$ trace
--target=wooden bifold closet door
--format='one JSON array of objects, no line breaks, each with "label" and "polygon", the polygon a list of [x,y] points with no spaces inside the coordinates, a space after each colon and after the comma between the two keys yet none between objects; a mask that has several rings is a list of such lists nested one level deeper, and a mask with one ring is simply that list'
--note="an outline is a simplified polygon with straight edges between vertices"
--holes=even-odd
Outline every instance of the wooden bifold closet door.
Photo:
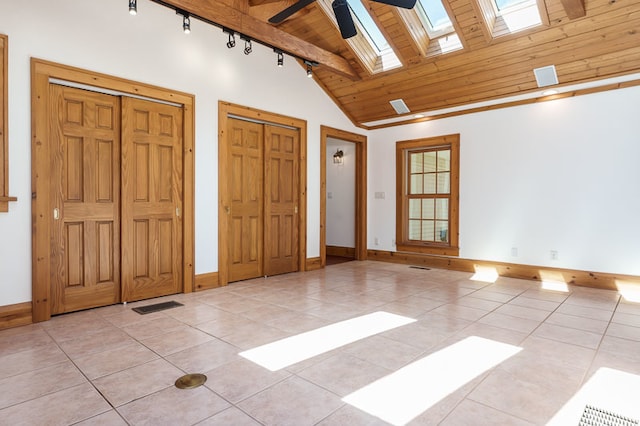
[{"label": "wooden bifold closet door", "polygon": [[147,101],[104,94],[52,84],[50,112],[51,138],[50,198],[53,208],[51,226],[51,313],[55,314],[176,293],[181,290],[182,235],[181,231],[182,143],[182,108]]},{"label": "wooden bifold closet door", "polygon": [[297,271],[299,258],[298,239],[298,206],[299,130],[230,118],[228,124],[229,144],[228,155],[229,173],[227,187],[230,203],[226,212],[229,216],[228,238],[229,244],[229,282],[243,280],[266,275],[273,275]]}]

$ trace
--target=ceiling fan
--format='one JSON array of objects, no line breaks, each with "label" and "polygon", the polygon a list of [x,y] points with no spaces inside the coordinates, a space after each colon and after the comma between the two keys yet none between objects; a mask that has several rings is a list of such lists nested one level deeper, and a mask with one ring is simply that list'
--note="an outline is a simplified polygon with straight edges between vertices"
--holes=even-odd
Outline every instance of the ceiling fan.
[{"label": "ceiling fan", "polygon": [[[357,35],[357,31],[348,5],[347,0],[334,0],[332,4],[333,9],[343,40]],[[302,9],[317,0],[298,0],[297,2],[283,10],[269,19],[270,24],[279,24],[289,17]],[[417,0],[372,0],[372,1],[412,10]]]}]

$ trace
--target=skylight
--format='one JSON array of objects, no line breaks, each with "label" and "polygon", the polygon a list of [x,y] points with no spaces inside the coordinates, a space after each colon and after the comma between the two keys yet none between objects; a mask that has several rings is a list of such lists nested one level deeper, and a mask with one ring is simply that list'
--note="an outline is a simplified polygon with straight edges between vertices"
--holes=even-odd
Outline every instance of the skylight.
[{"label": "skylight", "polygon": [[[433,38],[450,33],[454,31],[452,23],[443,5],[441,0],[418,0],[416,8],[425,26],[430,37]],[[514,1],[518,0],[510,0]]]},{"label": "skylight", "polygon": [[434,57],[462,49],[463,45],[455,30],[454,26],[444,5],[442,0],[418,0],[415,7],[410,11],[402,9],[397,10],[400,14],[416,43],[423,51],[424,57]]},{"label": "skylight", "polygon": [[529,0],[495,0],[495,2],[496,6],[499,11],[502,11],[518,4],[527,2]]},{"label": "skylight", "polygon": [[[348,4],[358,33],[354,36],[346,39],[346,41],[368,71],[373,74],[385,71],[402,66],[402,64],[383,34],[380,30],[364,5],[360,0],[349,0]],[[337,23],[330,0],[318,0],[318,4],[326,15],[337,25]]]},{"label": "skylight", "polygon": [[542,22],[538,5],[537,0],[490,0],[495,11],[496,22],[494,24],[494,36],[509,34],[519,31],[541,24]]},{"label": "skylight", "polygon": [[369,39],[380,54],[390,47],[386,39],[377,26],[370,15],[366,10],[361,0],[350,0],[348,4],[354,16],[357,20]]}]

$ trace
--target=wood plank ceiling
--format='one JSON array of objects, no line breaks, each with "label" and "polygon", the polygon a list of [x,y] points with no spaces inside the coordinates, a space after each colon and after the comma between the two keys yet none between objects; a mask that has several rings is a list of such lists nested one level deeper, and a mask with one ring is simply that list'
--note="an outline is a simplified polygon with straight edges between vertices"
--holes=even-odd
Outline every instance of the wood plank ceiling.
[{"label": "wood plank ceiling", "polygon": [[543,24],[523,31],[498,37],[492,37],[480,0],[442,0],[463,46],[461,50],[435,56],[428,56],[404,23],[397,8],[367,0],[363,2],[402,63],[400,68],[374,74],[370,73],[340,34],[334,23],[316,1],[275,27],[266,21],[276,13],[295,2],[291,0],[169,0],[164,2],[301,57],[320,63],[314,70],[315,80],[356,125],[397,117],[389,101],[401,97],[412,112],[426,112],[539,91],[532,69],[555,64],[560,85],[574,84],[633,73],[640,72],[640,0],[539,0]]}]

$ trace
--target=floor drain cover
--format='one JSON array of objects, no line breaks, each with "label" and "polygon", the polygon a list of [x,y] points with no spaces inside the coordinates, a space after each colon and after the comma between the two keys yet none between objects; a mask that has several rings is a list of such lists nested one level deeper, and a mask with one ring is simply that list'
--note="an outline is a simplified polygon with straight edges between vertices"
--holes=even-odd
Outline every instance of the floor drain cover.
[{"label": "floor drain cover", "polygon": [[194,373],[196,374],[188,374],[181,377],[176,380],[175,386],[180,389],[190,389],[198,387],[202,385],[206,382],[207,378],[205,374]]},{"label": "floor drain cover", "polygon": [[183,306],[183,304],[173,301],[165,302],[144,306],[132,308],[137,313],[142,315],[160,311],[180,306]]},{"label": "floor drain cover", "polygon": [[589,405],[587,405],[583,413],[579,423],[579,426],[630,426],[637,426],[640,424],[638,420],[628,418],[612,412]]}]

